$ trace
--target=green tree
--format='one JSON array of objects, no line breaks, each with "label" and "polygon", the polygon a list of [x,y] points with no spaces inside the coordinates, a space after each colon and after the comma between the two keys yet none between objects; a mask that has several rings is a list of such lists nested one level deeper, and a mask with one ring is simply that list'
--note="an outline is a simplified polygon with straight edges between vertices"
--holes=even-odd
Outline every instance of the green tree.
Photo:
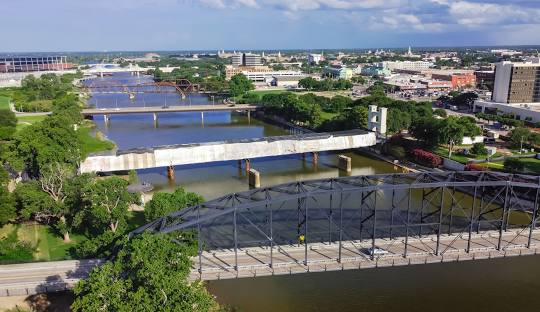
[{"label": "green tree", "polygon": [[463,139],[465,132],[465,127],[460,123],[458,118],[452,116],[447,118],[442,121],[438,130],[439,132],[439,143],[446,144],[448,145],[449,155],[451,155],[454,145],[459,144],[463,141]]},{"label": "green tree", "polygon": [[412,123],[409,130],[412,135],[417,139],[425,146],[430,148],[438,145],[440,140],[440,136],[439,131],[441,124],[439,121],[431,117],[425,117],[418,119]]},{"label": "green tree", "polygon": [[484,143],[475,143],[471,149],[470,152],[475,155],[487,155],[488,151],[486,148]]},{"label": "green tree", "polygon": [[5,140],[10,140],[16,131],[17,119],[15,115],[11,110],[7,109],[1,109],[0,112],[0,141]]},{"label": "green tree", "polygon": [[353,129],[359,129],[357,128],[363,129],[367,128],[368,112],[368,110],[364,107],[362,107],[358,106],[353,108],[345,113],[345,119],[348,125],[348,128]]},{"label": "green tree", "polygon": [[441,117],[445,118],[447,117],[447,113],[446,110],[445,110],[441,108],[438,108],[434,110],[433,114]]},{"label": "green tree", "polygon": [[519,127],[514,129],[509,133],[509,139],[513,146],[516,147],[520,147],[522,143],[526,145],[531,135],[531,131],[528,129],[523,127]]},{"label": "green tree", "polygon": [[146,221],[150,222],[160,217],[179,210],[202,203],[204,201],[203,197],[195,193],[185,191],[182,187],[177,187],[173,193],[158,192],[154,194],[152,199],[145,206],[144,214]]},{"label": "green tree", "polygon": [[77,95],[73,94],[69,94],[58,98],[53,101],[53,116],[62,116],[68,121],[72,124],[79,124],[83,121],[83,117],[81,113],[82,112],[81,108],[79,104]]},{"label": "green tree", "polygon": [[113,177],[95,180],[87,186],[83,196],[90,204],[84,213],[89,220],[93,227],[103,232],[108,228],[111,232],[116,232],[125,226],[129,207],[133,199],[127,190],[128,182],[118,177]]},{"label": "green tree", "polygon": [[253,82],[246,77],[245,75],[241,74],[237,74],[233,76],[229,82],[229,89],[232,95],[236,97],[244,94],[249,91],[254,89],[255,88]]},{"label": "green tree", "polygon": [[16,202],[18,216],[24,220],[34,220],[41,223],[49,223],[55,215],[56,205],[53,199],[48,194],[43,191],[40,184],[37,180],[27,182],[18,184],[14,194]]},{"label": "green tree", "polygon": [[162,311],[219,311],[219,306],[205,288],[203,283],[199,281],[188,283],[187,279],[192,265],[190,257],[196,256],[197,249],[196,244],[190,235],[182,234],[174,236],[170,235],[155,235],[144,233],[124,242],[114,260],[108,262],[92,271],[88,279],[79,281],[74,290],[75,300],[71,307],[74,312],[115,311],[115,312]]},{"label": "green tree", "polygon": [[392,109],[388,111],[387,122],[388,131],[391,133],[396,133],[409,128],[411,124],[411,116],[409,113],[400,111],[396,109]]},{"label": "green tree", "polygon": [[31,177],[39,177],[41,168],[52,163],[63,163],[76,168],[81,158],[81,144],[71,123],[68,119],[62,116],[47,117],[44,121],[26,127],[15,135],[13,140],[9,143],[7,159],[11,166],[19,170],[26,169]]},{"label": "green tree", "polygon": [[15,203],[14,199],[12,195],[8,190],[9,176],[5,169],[0,165],[0,226],[5,224],[10,221],[16,218],[16,212]]}]

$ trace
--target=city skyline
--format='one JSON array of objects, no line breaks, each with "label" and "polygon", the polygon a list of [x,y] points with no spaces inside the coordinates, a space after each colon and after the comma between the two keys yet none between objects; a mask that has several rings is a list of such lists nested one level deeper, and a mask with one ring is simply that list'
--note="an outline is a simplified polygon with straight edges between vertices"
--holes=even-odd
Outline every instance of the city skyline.
[{"label": "city skyline", "polygon": [[418,1],[404,0],[335,0],[331,1],[309,0],[283,2],[267,0],[159,0],[155,1],[143,0],[98,0],[90,2],[59,0],[46,1],[23,0],[4,4],[5,12],[24,12],[26,18],[20,18],[20,14],[6,14],[0,22],[0,35],[8,44],[0,48],[2,52],[79,51],[207,50],[225,49],[229,50],[300,49],[346,49],[383,48],[451,46],[480,46],[535,45],[540,43],[540,4],[534,1],[522,0],[505,1],[489,0],[422,0]]}]

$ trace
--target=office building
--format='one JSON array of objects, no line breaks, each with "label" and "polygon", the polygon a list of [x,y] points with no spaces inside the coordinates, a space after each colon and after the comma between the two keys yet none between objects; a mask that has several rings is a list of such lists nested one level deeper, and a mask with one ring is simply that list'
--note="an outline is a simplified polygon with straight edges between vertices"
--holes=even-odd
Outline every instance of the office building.
[{"label": "office building", "polygon": [[385,62],[386,67],[391,70],[393,71],[410,70],[415,71],[419,71],[426,70],[434,66],[435,65],[431,62],[423,61],[387,61],[389,62]]},{"label": "office building", "polygon": [[495,72],[495,79],[492,100],[499,103],[529,103],[540,102],[540,63],[523,63],[501,62],[496,65]]},{"label": "office building", "polygon": [[237,53],[232,56],[232,65],[235,66],[259,66],[263,65],[261,56],[256,54],[248,53]]},{"label": "office building", "polygon": [[514,115],[516,119],[534,122],[540,122],[540,62],[517,63],[509,62],[501,62],[496,65],[495,70],[495,79],[493,92],[491,101],[487,101],[479,100],[474,103],[473,111],[478,111],[492,113],[502,113]]},{"label": "office building", "polygon": [[309,54],[308,57],[308,63],[313,65],[314,64],[318,64],[325,59],[322,53],[320,54]]}]

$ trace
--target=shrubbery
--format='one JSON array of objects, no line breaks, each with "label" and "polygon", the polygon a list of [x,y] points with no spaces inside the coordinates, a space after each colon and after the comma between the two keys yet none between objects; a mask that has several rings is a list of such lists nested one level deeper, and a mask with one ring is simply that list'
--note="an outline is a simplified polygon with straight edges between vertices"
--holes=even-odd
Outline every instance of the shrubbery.
[{"label": "shrubbery", "polygon": [[431,167],[434,168],[439,166],[442,165],[442,158],[434,154],[424,150],[420,149],[413,149],[410,153],[411,158],[416,162],[425,166]]},{"label": "shrubbery", "polygon": [[470,163],[472,164],[467,164],[464,169],[466,171],[486,171],[489,169],[486,167],[478,164]]}]

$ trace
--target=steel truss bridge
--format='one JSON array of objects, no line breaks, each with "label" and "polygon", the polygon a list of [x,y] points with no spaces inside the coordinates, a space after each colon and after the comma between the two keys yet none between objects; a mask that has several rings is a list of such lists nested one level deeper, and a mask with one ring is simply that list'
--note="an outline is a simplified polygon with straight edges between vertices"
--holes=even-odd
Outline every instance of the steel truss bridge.
[{"label": "steel truss bridge", "polygon": [[479,259],[515,255],[536,254],[536,248],[540,249],[540,230],[537,231],[540,177],[489,172],[442,172],[438,173],[387,174],[337,178],[290,183],[227,195],[197,206],[187,208],[156,220],[132,232],[130,236],[144,232],[169,233],[180,231],[194,232],[198,241],[198,254],[195,259],[191,278],[205,280],[322,271]]}]

